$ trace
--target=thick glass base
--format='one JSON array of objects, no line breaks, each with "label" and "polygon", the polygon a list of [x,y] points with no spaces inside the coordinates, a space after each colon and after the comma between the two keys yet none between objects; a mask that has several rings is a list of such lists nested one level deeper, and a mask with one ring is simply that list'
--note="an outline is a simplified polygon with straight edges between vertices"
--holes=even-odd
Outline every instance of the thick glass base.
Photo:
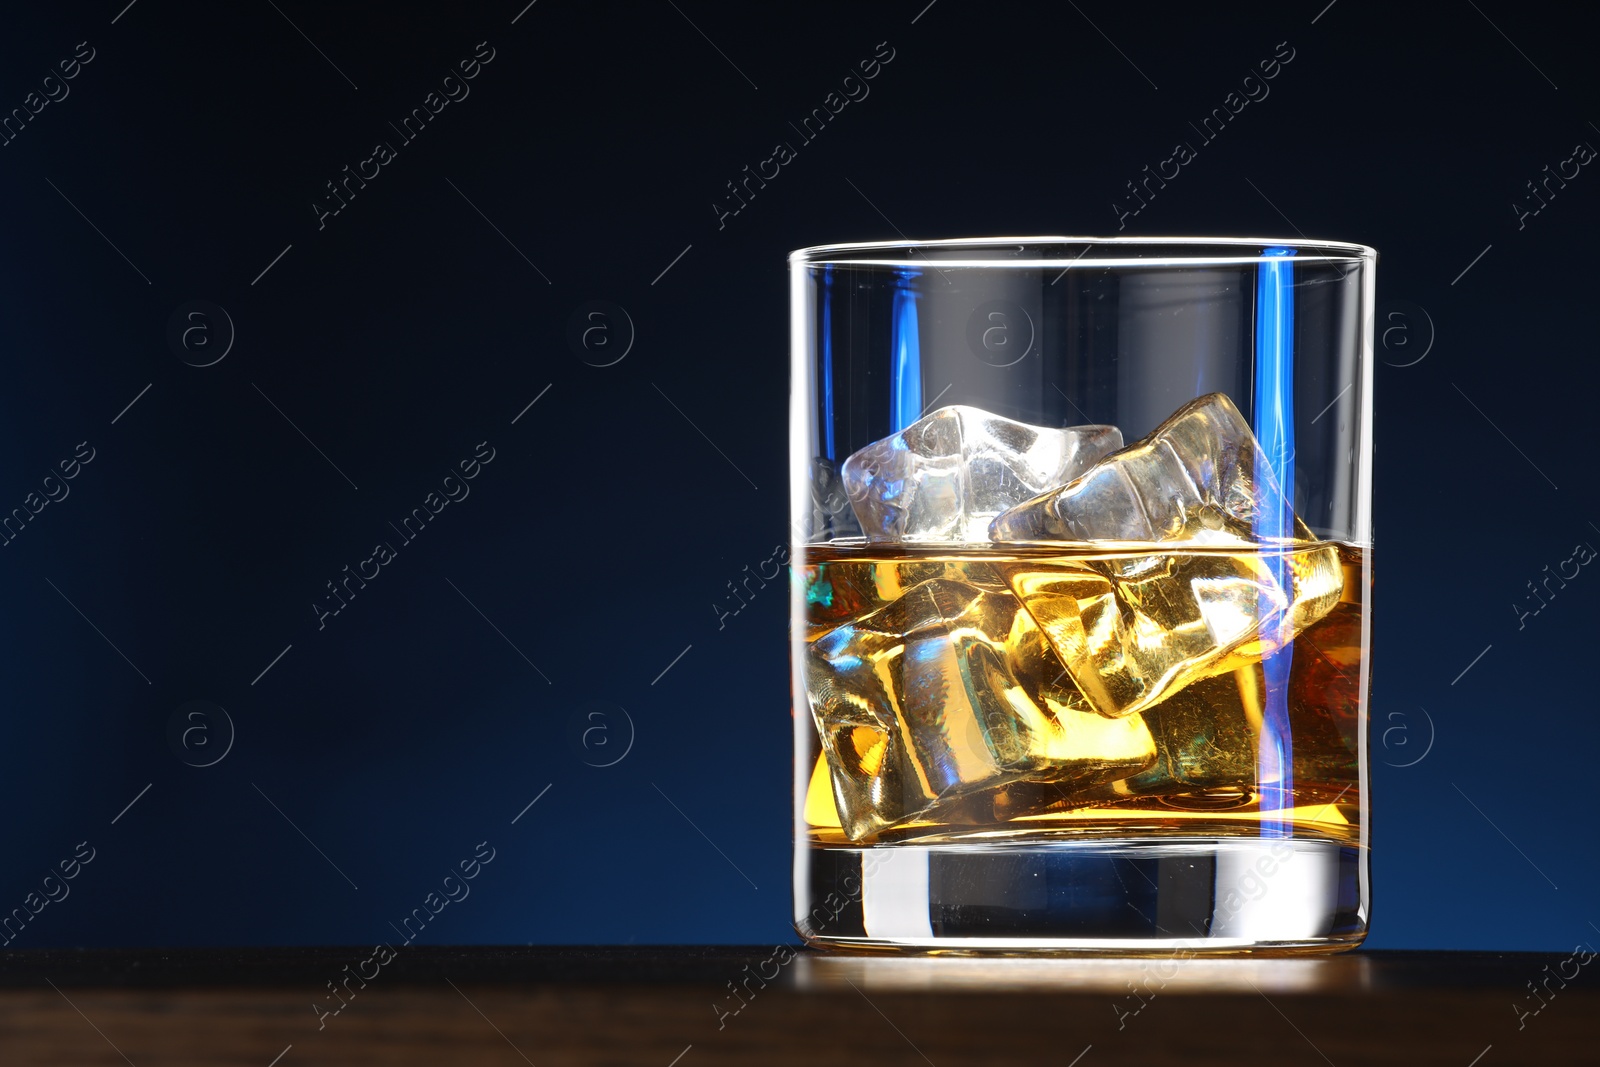
[{"label": "thick glass base", "polygon": [[805,848],[796,872],[796,929],[815,947],[950,953],[1035,952],[1189,955],[1334,952],[1356,947],[1366,935],[1369,912],[1364,848],[1308,838],[1214,837],[982,842]]}]

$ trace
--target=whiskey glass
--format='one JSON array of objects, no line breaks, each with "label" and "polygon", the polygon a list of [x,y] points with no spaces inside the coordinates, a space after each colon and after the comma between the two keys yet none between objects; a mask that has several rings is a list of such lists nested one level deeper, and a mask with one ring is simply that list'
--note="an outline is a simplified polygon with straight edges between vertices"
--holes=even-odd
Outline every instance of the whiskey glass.
[{"label": "whiskey glass", "polygon": [[1375,250],[1362,245],[1308,240],[1041,237],[817,246],[790,255],[792,376],[790,402],[795,928],[812,946],[921,952],[1216,953],[1338,951],[1361,943],[1369,918],[1367,744]]}]

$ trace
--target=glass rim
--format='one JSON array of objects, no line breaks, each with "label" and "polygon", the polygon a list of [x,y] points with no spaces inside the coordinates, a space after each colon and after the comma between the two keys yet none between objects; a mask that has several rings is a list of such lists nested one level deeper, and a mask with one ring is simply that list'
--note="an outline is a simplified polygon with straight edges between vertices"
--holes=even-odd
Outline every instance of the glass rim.
[{"label": "glass rim", "polygon": [[[1377,262],[1377,249],[1359,243],[1299,238],[1211,237],[1205,236],[1097,237],[1048,235],[1034,236],[852,242],[817,245],[791,251],[788,258],[790,265],[844,264],[866,266],[926,265],[929,261],[912,258],[929,250],[947,252],[971,251],[975,258],[935,259],[940,266],[1022,267],[1062,267],[1064,258],[1015,259],[983,256],[988,251],[1015,246],[1018,252],[1085,246],[1084,251],[1064,262],[1104,266],[1236,264],[1269,262],[1280,258],[1261,254],[1227,254],[1233,249],[1274,247],[1312,254],[1295,257],[1301,262]],[[1110,252],[1144,250],[1165,253],[1157,258],[1118,256],[1087,256],[1096,247]],[[1185,250],[1209,250],[1210,254],[1185,254]]]}]

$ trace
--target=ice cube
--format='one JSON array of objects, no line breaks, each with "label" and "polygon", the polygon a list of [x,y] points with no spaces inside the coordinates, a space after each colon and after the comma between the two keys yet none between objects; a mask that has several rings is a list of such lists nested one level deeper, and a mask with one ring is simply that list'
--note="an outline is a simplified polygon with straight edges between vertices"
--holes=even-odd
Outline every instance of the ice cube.
[{"label": "ice cube", "polygon": [[[1288,509],[1248,423],[1225,394],[1213,393],[1186,403],[1145,438],[1104,458],[1072,481],[1009,509],[993,521],[989,533],[995,541],[1080,541],[1189,542],[1199,544],[1257,543],[1256,520]],[[1293,518],[1291,540],[1312,541],[1315,537],[1297,517]]]},{"label": "ice cube", "polygon": [[803,589],[807,607],[806,640],[812,641],[842,624],[879,609],[900,598],[914,586],[936,578],[946,578],[985,589],[1009,593],[1007,583],[991,563],[977,559],[925,559],[907,555],[885,558],[857,550],[845,555],[808,562],[803,571]]},{"label": "ice cube", "polygon": [[1192,682],[1262,658],[1327,613],[1339,600],[1343,579],[1334,547],[1312,545],[1293,550],[1183,551],[1103,557],[1056,557],[1002,564],[999,568],[1066,667],[1074,685],[1093,709],[1109,717],[1128,715],[1152,706]]},{"label": "ice cube", "polygon": [[1065,681],[1065,673],[1030,616],[1004,587],[986,588],[947,578],[932,578],[909,589],[895,601],[817,637],[807,646],[805,672],[811,707],[832,777],[835,799],[844,831],[853,841],[908,821],[950,811],[984,792],[1022,778],[1068,779],[1088,775],[1105,776],[1108,766],[1132,774],[1154,759],[1154,744],[1140,719],[1107,724]]},{"label": "ice cube", "polygon": [[1259,543],[1254,531],[1258,517],[1287,514],[1287,508],[1244,418],[1223,394],[1213,394],[1188,403],[1142,441],[1106,457],[1075,481],[999,515],[990,529],[995,540],[1162,543],[1161,553],[1027,560],[1001,567],[1009,584],[1044,631],[1084,698],[1103,716],[1124,716],[1149,708],[1189,684],[1271,653],[1324,615],[1339,601],[1344,578],[1335,547],[1317,543],[1304,523],[1292,517],[1290,539]]},{"label": "ice cube", "polygon": [[[1261,663],[1257,661],[1196,682],[1141,713],[1153,736],[1157,754],[1151,765],[1106,787],[1091,791],[1090,800],[1148,796],[1189,797],[1189,802],[1173,799],[1174,806],[1203,809],[1225,805],[1229,792],[1247,802],[1259,787],[1258,751],[1268,684]],[[1299,788],[1308,792],[1321,783],[1351,780],[1356,771],[1357,747],[1343,737],[1327,705],[1341,702],[1320,688],[1324,682],[1353,704],[1354,681],[1322,677],[1327,659],[1303,636],[1297,644],[1293,667],[1296,677],[1289,687],[1290,716],[1294,726],[1294,777]],[[1311,632],[1319,635],[1342,624],[1334,614]]]},{"label": "ice cube", "polygon": [[987,542],[990,522],[1003,511],[1076,477],[1102,456],[1122,446],[1121,432],[1111,426],[1084,426],[1053,429],[1010,420],[973,407],[949,405],[854,453],[842,465],[843,482],[853,509],[868,540],[876,542]]},{"label": "ice cube", "polygon": [[1111,786],[1110,796],[1171,796],[1235,789],[1243,797],[1254,792],[1258,774],[1257,753],[1260,731],[1262,682],[1259,663],[1199,681],[1142,714],[1154,737],[1157,754],[1151,766]]}]

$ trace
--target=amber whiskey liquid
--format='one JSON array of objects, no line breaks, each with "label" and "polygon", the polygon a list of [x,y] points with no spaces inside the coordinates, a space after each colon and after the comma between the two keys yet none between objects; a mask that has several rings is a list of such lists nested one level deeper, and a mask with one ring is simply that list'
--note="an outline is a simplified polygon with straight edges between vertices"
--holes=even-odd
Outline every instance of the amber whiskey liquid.
[{"label": "amber whiskey liquid", "polygon": [[[806,684],[814,705],[803,813],[805,835],[816,845],[1065,838],[1093,835],[1307,835],[1354,845],[1361,841],[1360,739],[1365,707],[1364,635],[1370,568],[1364,548],[1324,543],[1266,553],[1256,550],[1112,551],[1015,548],[977,553],[829,547],[808,549],[804,568]],[[920,598],[930,606],[894,614],[893,605]],[[817,647],[832,635],[831,664]],[[1072,626],[1060,626],[1060,604],[1067,604]],[[1290,585],[1306,593],[1296,606]]]}]

